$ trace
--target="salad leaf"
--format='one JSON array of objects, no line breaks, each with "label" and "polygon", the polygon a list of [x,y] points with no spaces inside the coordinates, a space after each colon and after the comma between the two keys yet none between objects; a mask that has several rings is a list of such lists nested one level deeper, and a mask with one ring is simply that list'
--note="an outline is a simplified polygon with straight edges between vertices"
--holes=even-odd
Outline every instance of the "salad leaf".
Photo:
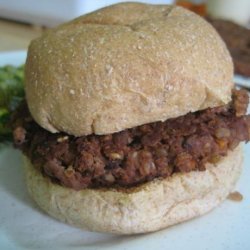
[{"label": "salad leaf", "polygon": [[17,67],[9,65],[3,66],[5,67],[0,67],[0,143],[7,140],[11,139],[11,130],[9,126],[11,114],[16,108],[24,98],[24,89],[23,85],[24,77],[24,65]]}]

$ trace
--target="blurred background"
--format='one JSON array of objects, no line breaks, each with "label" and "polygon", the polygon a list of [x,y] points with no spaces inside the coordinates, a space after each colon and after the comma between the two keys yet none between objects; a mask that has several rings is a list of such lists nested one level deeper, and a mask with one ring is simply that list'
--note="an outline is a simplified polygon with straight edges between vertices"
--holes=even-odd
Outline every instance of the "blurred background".
[{"label": "blurred background", "polygon": [[[0,30],[1,34],[0,39],[0,51],[27,49],[30,40],[40,35],[44,30],[55,26],[61,23],[83,14],[87,13],[99,8],[123,1],[107,0],[0,0]],[[250,0],[210,0],[204,1],[200,0],[186,1],[162,0],[137,0],[137,2],[141,2],[157,4],[178,4],[190,9],[205,17],[209,16],[213,18],[232,21],[242,27],[249,27],[250,19]]]}]

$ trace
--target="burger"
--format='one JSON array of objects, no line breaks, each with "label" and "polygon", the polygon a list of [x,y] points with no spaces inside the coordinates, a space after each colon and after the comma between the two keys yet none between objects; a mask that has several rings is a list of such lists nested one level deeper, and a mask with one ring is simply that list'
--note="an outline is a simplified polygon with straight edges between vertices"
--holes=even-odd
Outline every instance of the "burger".
[{"label": "burger", "polygon": [[221,203],[233,189],[240,175],[242,162],[241,142],[248,141],[250,134],[250,118],[246,114],[248,96],[245,91],[234,89],[232,60],[224,43],[212,26],[199,16],[180,7],[164,5],[150,5],[138,3],[122,3],[101,9],[59,26],[46,32],[40,37],[32,41],[29,47],[25,69],[25,88],[26,98],[13,115],[13,125],[14,145],[23,152],[27,185],[30,194],[37,204],[52,217],[75,226],[93,231],[121,234],[134,234],[156,231],[207,213]]}]

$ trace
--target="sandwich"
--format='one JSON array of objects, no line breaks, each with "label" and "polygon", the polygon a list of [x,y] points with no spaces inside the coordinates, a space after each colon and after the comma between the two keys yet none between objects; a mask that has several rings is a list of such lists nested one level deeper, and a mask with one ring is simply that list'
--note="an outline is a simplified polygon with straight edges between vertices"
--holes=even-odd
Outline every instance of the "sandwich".
[{"label": "sandwich", "polygon": [[246,112],[248,104],[248,94],[243,90],[234,89],[232,60],[224,43],[214,28],[201,17],[181,7],[166,5],[150,5],[139,3],[120,3],[93,12],[45,32],[42,36],[32,41],[29,47],[25,68],[25,100],[15,112],[12,118],[14,145],[23,152],[27,187],[31,196],[41,209],[58,220],[87,230],[120,234],[135,234],[156,231],[207,213],[224,201],[235,185],[240,176],[243,157],[240,143],[249,141],[250,131],[250,119]]}]

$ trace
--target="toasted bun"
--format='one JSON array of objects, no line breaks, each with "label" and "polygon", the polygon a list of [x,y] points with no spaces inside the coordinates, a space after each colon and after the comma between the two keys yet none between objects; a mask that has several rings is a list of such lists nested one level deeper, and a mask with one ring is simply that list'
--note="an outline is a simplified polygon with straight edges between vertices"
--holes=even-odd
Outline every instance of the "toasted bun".
[{"label": "toasted bun", "polygon": [[180,7],[163,5],[151,5],[135,3],[123,3],[108,7],[80,17],[47,32],[41,37],[33,41],[30,45],[26,64],[25,87],[27,100],[32,116],[43,127],[52,132],[62,131],[77,136],[92,134],[108,134],[143,124],[180,116],[186,113],[224,104],[230,101],[231,91],[233,84],[233,67],[231,58],[224,43],[211,25],[199,16]]},{"label": "toasted bun", "polygon": [[239,147],[231,152],[216,165],[209,164],[206,171],[202,172],[193,172],[181,174],[176,174],[169,178],[153,181],[132,189],[128,189],[127,192],[110,189],[103,190],[89,189],[78,191],[60,186],[51,182],[47,177],[43,177],[41,173],[25,158],[27,183],[28,189],[32,197],[42,209],[52,216],[62,221],[78,227],[94,231],[107,232],[121,234],[129,234],[144,233],[158,230],[190,219],[208,212],[222,202],[233,189],[241,171],[242,157],[242,153]]}]

